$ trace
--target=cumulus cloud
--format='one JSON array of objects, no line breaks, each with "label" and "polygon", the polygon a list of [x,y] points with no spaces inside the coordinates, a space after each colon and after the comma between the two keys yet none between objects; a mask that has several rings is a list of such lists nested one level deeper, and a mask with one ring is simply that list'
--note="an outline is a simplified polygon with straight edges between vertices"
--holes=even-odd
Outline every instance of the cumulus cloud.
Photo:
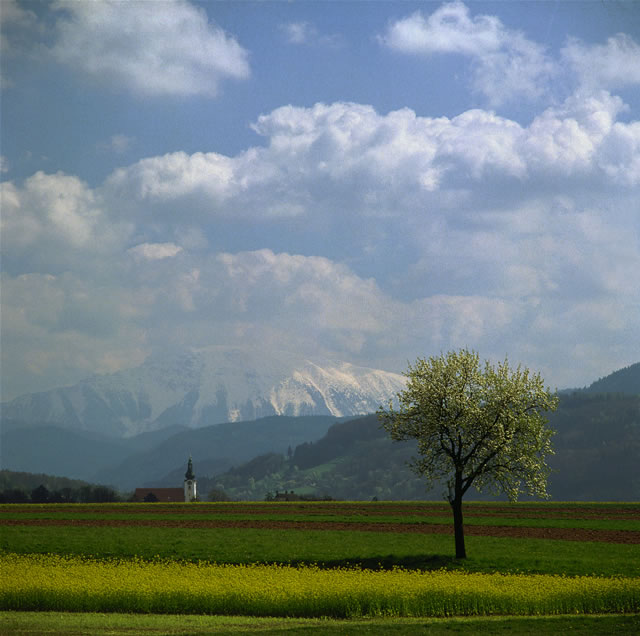
[{"label": "cumulus cloud", "polygon": [[559,106],[547,109],[525,127],[512,120],[481,110],[471,110],[453,118],[421,118],[408,108],[380,115],[370,106],[349,103],[317,104],[310,108],[286,106],[260,117],[253,128],[270,142],[263,148],[252,148],[231,158],[215,153],[175,153],[147,159],[114,172],[107,182],[107,188],[123,199],[154,202],[173,202],[196,196],[207,215],[258,218],[326,214],[332,214],[332,205],[346,206],[354,213],[380,218],[401,215],[413,205],[415,214],[429,206],[440,193],[490,187],[491,183],[511,182],[513,186],[534,183],[560,188],[559,177],[597,182],[603,185],[638,185],[638,124],[616,121],[625,108],[621,99],[602,91],[587,98],[572,97]]},{"label": "cumulus cloud", "polygon": [[621,33],[609,38],[605,44],[588,45],[575,38],[570,39],[562,51],[563,58],[572,68],[577,75],[582,86],[588,89],[615,89],[627,86],[640,84],[640,45],[628,34]]},{"label": "cumulus cloud", "polygon": [[121,197],[132,196],[138,199],[172,200],[184,196],[202,193],[212,204],[224,202],[233,186],[234,170],[233,161],[227,157],[216,153],[196,153],[190,156],[183,152],[177,152],[158,157],[144,159],[129,167],[117,169],[108,180],[108,187]]},{"label": "cumulus cloud", "polygon": [[110,281],[108,286],[97,284],[96,280],[83,272],[58,275],[31,273],[13,277],[3,272],[2,277],[3,300],[2,305],[3,364],[10,360],[12,373],[3,378],[3,398],[25,391],[51,388],[53,378],[54,386],[66,385],[95,373],[105,373],[141,363],[149,352],[145,339],[145,330],[131,319],[131,308],[143,303],[144,294],[133,294]]},{"label": "cumulus cloud", "polygon": [[518,97],[537,98],[544,94],[546,82],[555,72],[554,64],[542,46],[526,38],[521,32],[509,29],[495,16],[483,15],[472,16],[467,6],[461,2],[452,2],[443,5],[427,17],[420,11],[388,25],[386,33],[378,38],[384,45],[399,52],[419,55],[460,54],[473,60],[473,88],[486,96],[490,103],[497,105]]},{"label": "cumulus cloud", "polygon": [[[578,175],[597,174],[603,176],[611,174],[606,168],[608,162],[606,146],[612,142],[611,134],[617,115],[626,108],[621,98],[602,91],[594,95],[578,95],[568,98],[562,106],[547,109],[531,123],[525,145],[530,165],[543,172],[560,174],[564,177]],[[633,136],[634,127],[623,124],[618,124]],[[624,176],[633,180],[633,167]]]},{"label": "cumulus cloud", "polygon": [[119,250],[131,230],[131,224],[126,222],[112,222],[99,195],[78,178],[60,172],[53,174],[38,172],[26,180],[21,187],[10,181],[0,184],[0,194],[3,210],[1,223],[4,258],[4,264],[10,268],[20,267],[27,271],[31,268],[52,267],[58,268],[79,258],[86,259],[88,255],[100,256]]},{"label": "cumulus cloud", "polygon": [[249,76],[248,54],[235,38],[208,21],[205,11],[183,0],[163,3],[160,11],[157,3],[102,0],[83,2],[56,0],[52,7],[58,14],[55,43],[50,52],[60,62],[91,75],[100,81],[109,80],[139,94],[149,96],[176,95],[180,96],[199,95],[216,96],[221,81],[228,78],[243,79]]},{"label": "cumulus cloud", "polygon": [[468,8],[462,2],[451,2],[442,6],[429,16],[425,18],[421,12],[415,12],[410,16],[390,24],[386,34],[381,40],[390,47],[404,52],[419,53],[458,53],[476,56],[480,56],[487,52],[492,52],[502,48],[506,31],[498,18],[484,15],[471,18]]},{"label": "cumulus cloud", "polygon": [[235,291],[232,296],[233,306],[239,311],[247,311],[254,303],[249,300],[257,295],[269,300],[273,312],[289,313],[296,322],[301,320],[309,325],[316,324],[321,331],[339,329],[352,330],[356,324],[359,332],[374,332],[380,329],[379,316],[382,306],[383,295],[373,280],[362,280],[346,267],[323,257],[306,256],[283,253],[277,254],[267,248],[257,251],[232,254],[224,252],[218,256],[218,261],[223,267],[229,282]]},{"label": "cumulus cloud", "polygon": [[496,328],[509,328],[519,309],[503,300],[476,295],[462,296],[437,295],[427,298],[402,301],[385,292],[374,279],[361,277],[347,266],[326,258],[262,250],[219,254],[197,271],[176,276],[167,288],[187,294],[190,302],[181,308],[191,314],[178,321],[189,329],[172,335],[174,344],[197,346],[210,345],[212,321],[218,338],[225,342],[254,343],[258,346],[292,348],[310,355],[331,355],[371,364],[373,359],[381,365],[398,369],[398,355],[403,361],[418,341],[439,349],[471,342],[484,343]]},{"label": "cumulus cloud", "polygon": [[[617,120],[626,107],[620,98],[602,92],[586,97],[574,97],[541,113],[526,127],[487,111],[472,110],[453,118],[424,118],[407,109],[381,115],[369,106],[348,103],[318,104],[311,108],[283,107],[259,118],[254,129],[268,139],[268,145],[228,157],[213,153],[189,155],[178,153],[147,159],[117,171],[106,182],[104,193],[120,200],[134,200],[158,221],[163,218],[158,204],[166,204],[165,221],[189,223],[217,218],[273,223],[276,212],[293,220],[303,218],[309,233],[339,245],[339,234],[351,227],[350,246],[377,254],[388,254],[400,236],[408,253],[425,254],[440,244],[444,252],[433,255],[434,262],[448,263],[447,247],[458,228],[463,228],[459,246],[450,252],[460,259],[465,253],[465,242],[473,248],[468,252],[478,255],[486,252],[493,262],[503,247],[484,240],[502,226],[509,236],[531,231],[531,225],[550,228],[556,215],[565,224],[579,213],[577,206],[602,199],[601,208],[592,213],[604,215],[619,201],[631,201],[640,183],[640,123]],[[536,263],[518,263],[518,250],[515,241],[504,254],[512,265],[505,269],[511,278],[523,278],[522,287],[550,291],[557,283]],[[436,277],[455,287],[464,270],[452,263],[447,273]],[[198,205],[197,217],[174,213],[174,209],[192,209],[196,200]],[[470,262],[467,278],[471,279],[478,266]],[[569,235],[562,238],[569,247],[575,242]],[[634,222],[627,217],[621,219],[622,226]],[[579,228],[573,228],[574,237],[580,236]]]},{"label": "cumulus cloud", "polygon": [[575,37],[570,37],[557,58],[553,58],[544,46],[527,38],[522,32],[511,29],[495,16],[482,14],[473,15],[463,2],[454,1],[443,5],[430,14],[419,11],[389,24],[384,34],[378,37],[381,44],[397,52],[428,57],[437,55],[454,54],[466,57],[471,63],[472,88],[485,96],[491,105],[496,106],[521,98],[532,99],[547,96],[554,80],[563,79],[558,85],[577,83],[583,93],[614,90],[640,83],[640,45],[629,34],[617,33],[602,44],[588,44]]},{"label": "cumulus cloud", "polygon": [[[370,105],[346,102],[318,103],[309,107],[283,106],[259,116],[251,127],[261,142],[229,157],[219,152],[172,152],[119,167],[95,188],[71,174],[37,172],[26,179],[0,183],[1,202],[3,363],[14,369],[7,394],[76,381],[89,374],[133,365],[158,348],[240,343],[297,350],[308,355],[327,355],[398,371],[414,356],[469,345],[488,357],[509,357],[538,368],[561,386],[574,382],[577,368],[586,382],[602,374],[602,361],[636,362],[640,296],[637,202],[640,185],[640,121],[613,90],[638,84],[638,42],[621,34],[597,45],[570,39],[554,63],[545,49],[492,16],[454,2],[392,22],[380,40],[389,49],[426,57],[456,55],[468,62],[474,88],[494,104],[543,95],[547,81],[561,72],[575,75],[575,95],[555,97],[548,107],[519,122],[481,107],[447,117],[422,117],[409,107],[382,114]],[[155,2],[54,2],[53,51],[58,61],[142,95],[215,95],[224,80],[249,76],[248,54],[233,37],[210,22],[198,6],[177,0],[154,12]],[[2,15],[16,53],[20,30],[39,28],[35,14],[7,0]],[[284,36],[294,45],[336,44],[308,22],[283,25]],[[121,133],[103,141],[97,148],[124,154],[135,141]]]},{"label": "cumulus cloud", "polygon": [[[158,213],[158,204],[168,203],[168,220],[192,223],[194,217],[173,216],[172,209],[190,207],[197,195],[200,222],[206,227],[209,219],[249,218],[267,228],[274,219],[270,210],[288,211],[292,222],[301,216],[314,244],[331,243],[333,258],[311,257],[268,250],[225,252],[206,264],[199,260],[174,277],[165,273],[173,308],[163,308],[164,315],[181,308],[192,312],[189,330],[172,335],[206,345],[211,323],[198,317],[217,315],[216,332],[228,340],[236,338],[302,349],[317,341],[327,350],[348,352],[351,359],[374,359],[395,370],[418,349],[440,350],[469,344],[499,357],[509,353],[543,367],[547,337],[561,349],[563,326],[555,322],[555,315],[574,316],[571,306],[593,307],[593,314],[572,337],[592,342],[591,334],[609,334],[608,345],[593,344],[599,354],[585,368],[598,375],[598,362],[613,348],[620,348],[638,319],[637,300],[640,290],[627,274],[640,268],[634,202],[638,189],[639,123],[617,121],[626,108],[621,99],[602,91],[587,98],[573,97],[535,117],[528,127],[486,111],[472,110],[452,118],[422,118],[407,108],[380,116],[371,106],[344,103],[318,104],[310,108],[282,107],[259,118],[254,129],[269,142],[233,157],[179,153],[148,159],[115,172],[105,186]],[[406,275],[388,275],[374,264],[375,278],[361,278],[339,260],[361,259],[366,252],[373,261],[397,260]],[[554,377],[571,378],[571,360],[562,371],[557,365]],[[614,313],[600,311],[608,301],[619,307]],[[340,235],[350,236],[341,248]]]},{"label": "cumulus cloud", "polygon": [[[640,292],[637,208],[640,179],[640,121],[622,121],[623,100],[606,92],[589,92],[542,111],[527,126],[478,108],[450,118],[419,117],[408,108],[380,115],[371,106],[350,103],[318,104],[310,108],[282,107],[260,117],[253,127],[267,142],[229,157],[216,153],[174,153],[145,159],[117,170],[95,190],[75,176],[37,173],[22,183],[2,183],[3,330],[15,349],[3,354],[16,362],[16,377],[80,379],[87,368],[132,363],[146,353],[165,346],[203,346],[224,342],[290,348],[310,355],[330,355],[398,371],[414,356],[467,345],[499,358],[506,355],[547,372],[561,386],[573,381],[577,359],[587,380],[601,374],[600,361],[613,358],[627,364],[640,316]],[[287,223],[289,242],[298,237],[303,248],[276,247],[278,224]],[[237,227],[237,244],[230,247],[216,235]],[[324,256],[309,255],[310,244]]]},{"label": "cumulus cloud", "polygon": [[[174,309],[191,312],[189,332],[173,335],[207,344],[207,322],[198,317],[217,315],[217,334],[284,345],[288,338],[298,349],[318,340],[327,349],[348,351],[352,359],[378,359],[397,369],[397,360],[409,357],[419,342],[433,350],[470,345],[501,356],[508,352],[544,365],[546,336],[561,345],[563,327],[553,322],[556,315],[573,315],[571,306],[593,307],[593,320],[584,318],[583,341],[592,340],[587,334],[609,333],[608,349],[619,347],[638,319],[637,300],[640,290],[627,274],[640,268],[633,200],[638,196],[639,123],[619,121],[626,108],[621,99],[603,91],[572,97],[538,115],[526,126],[484,110],[472,110],[451,118],[424,118],[405,108],[382,116],[369,106],[349,103],[318,104],[310,108],[283,107],[260,117],[253,127],[268,143],[229,158],[215,153],[189,155],[181,153],[146,159],[112,174],[103,191],[148,208],[159,222],[193,224],[195,217],[171,212],[197,206],[201,227],[223,220],[251,219],[269,228],[276,208],[285,214],[319,244],[326,242],[335,250],[331,259],[269,250],[226,252],[205,263],[199,256],[178,275],[166,274]],[[345,264],[354,253],[357,259],[398,260],[406,274],[387,276],[382,267],[375,269],[375,278],[362,278]],[[595,374],[607,347],[593,344],[600,353],[591,365]],[[619,308],[614,313],[600,311],[609,301]]]}]

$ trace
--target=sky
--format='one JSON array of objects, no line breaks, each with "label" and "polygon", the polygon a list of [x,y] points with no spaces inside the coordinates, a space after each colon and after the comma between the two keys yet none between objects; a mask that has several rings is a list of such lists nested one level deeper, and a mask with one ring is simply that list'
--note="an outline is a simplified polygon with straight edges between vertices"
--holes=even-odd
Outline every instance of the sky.
[{"label": "sky", "polygon": [[466,347],[493,361],[507,359],[541,372],[550,388],[580,387],[640,359],[640,3],[611,0],[524,2],[174,1],[0,0],[1,46],[1,399],[71,384],[92,375],[138,366],[151,354],[224,344],[276,349],[400,372],[416,359]]}]

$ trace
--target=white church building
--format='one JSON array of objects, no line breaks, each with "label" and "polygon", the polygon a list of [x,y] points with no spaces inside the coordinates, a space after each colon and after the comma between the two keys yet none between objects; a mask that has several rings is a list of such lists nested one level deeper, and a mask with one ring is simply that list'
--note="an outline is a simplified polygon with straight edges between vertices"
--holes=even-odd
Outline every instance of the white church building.
[{"label": "white church building", "polygon": [[190,455],[183,484],[183,488],[160,488],[154,487],[140,488],[136,488],[133,501],[140,502],[160,502],[164,503],[173,502],[194,502],[197,498],[197,481],[193,469],[193,463]]}]

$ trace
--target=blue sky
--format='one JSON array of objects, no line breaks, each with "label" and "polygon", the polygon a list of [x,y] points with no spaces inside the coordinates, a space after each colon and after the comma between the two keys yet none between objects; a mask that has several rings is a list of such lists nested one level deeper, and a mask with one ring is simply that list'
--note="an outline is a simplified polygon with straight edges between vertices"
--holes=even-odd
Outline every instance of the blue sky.
[{"label": "blue sky", "polygon": [[240,344],[330,357],[401,372],[412,359],[466,346],[493,360],[505,356],[541,371],[552,387],[580,386],[640,359],[640,5],[635,2],[159,2],[31,2],[1,0],[2,399],[75,382],[89,375],[135,366],[153,352],[219,344]]}]

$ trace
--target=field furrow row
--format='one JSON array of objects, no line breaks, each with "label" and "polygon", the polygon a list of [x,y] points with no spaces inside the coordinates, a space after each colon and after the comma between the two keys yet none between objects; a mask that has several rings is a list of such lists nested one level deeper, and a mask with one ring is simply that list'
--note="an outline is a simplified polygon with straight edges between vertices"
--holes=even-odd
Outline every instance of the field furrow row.
[{"label": "field furrow row", "polygon": [[[65,526],[88,527],[139,527],[194,528],[214,528],[302,530],[327,530],[434,534],[452,534],[453,530],[451,525],[425,523],[401,523],[333,522],[329,521],[317,522],[304,520],[298,521],[282,521],[253,519],[239,520],[210,520],[140,519],[136,520],[114,519],[68,519],[0,519],[0,525],[13,526]],[[640,531],[626,530],[598,530],[579,528],[553,528],[467,525],[466,533],[473,536],[549,539],[577,541],[591,541],[630,544],[640,544]]]}]

